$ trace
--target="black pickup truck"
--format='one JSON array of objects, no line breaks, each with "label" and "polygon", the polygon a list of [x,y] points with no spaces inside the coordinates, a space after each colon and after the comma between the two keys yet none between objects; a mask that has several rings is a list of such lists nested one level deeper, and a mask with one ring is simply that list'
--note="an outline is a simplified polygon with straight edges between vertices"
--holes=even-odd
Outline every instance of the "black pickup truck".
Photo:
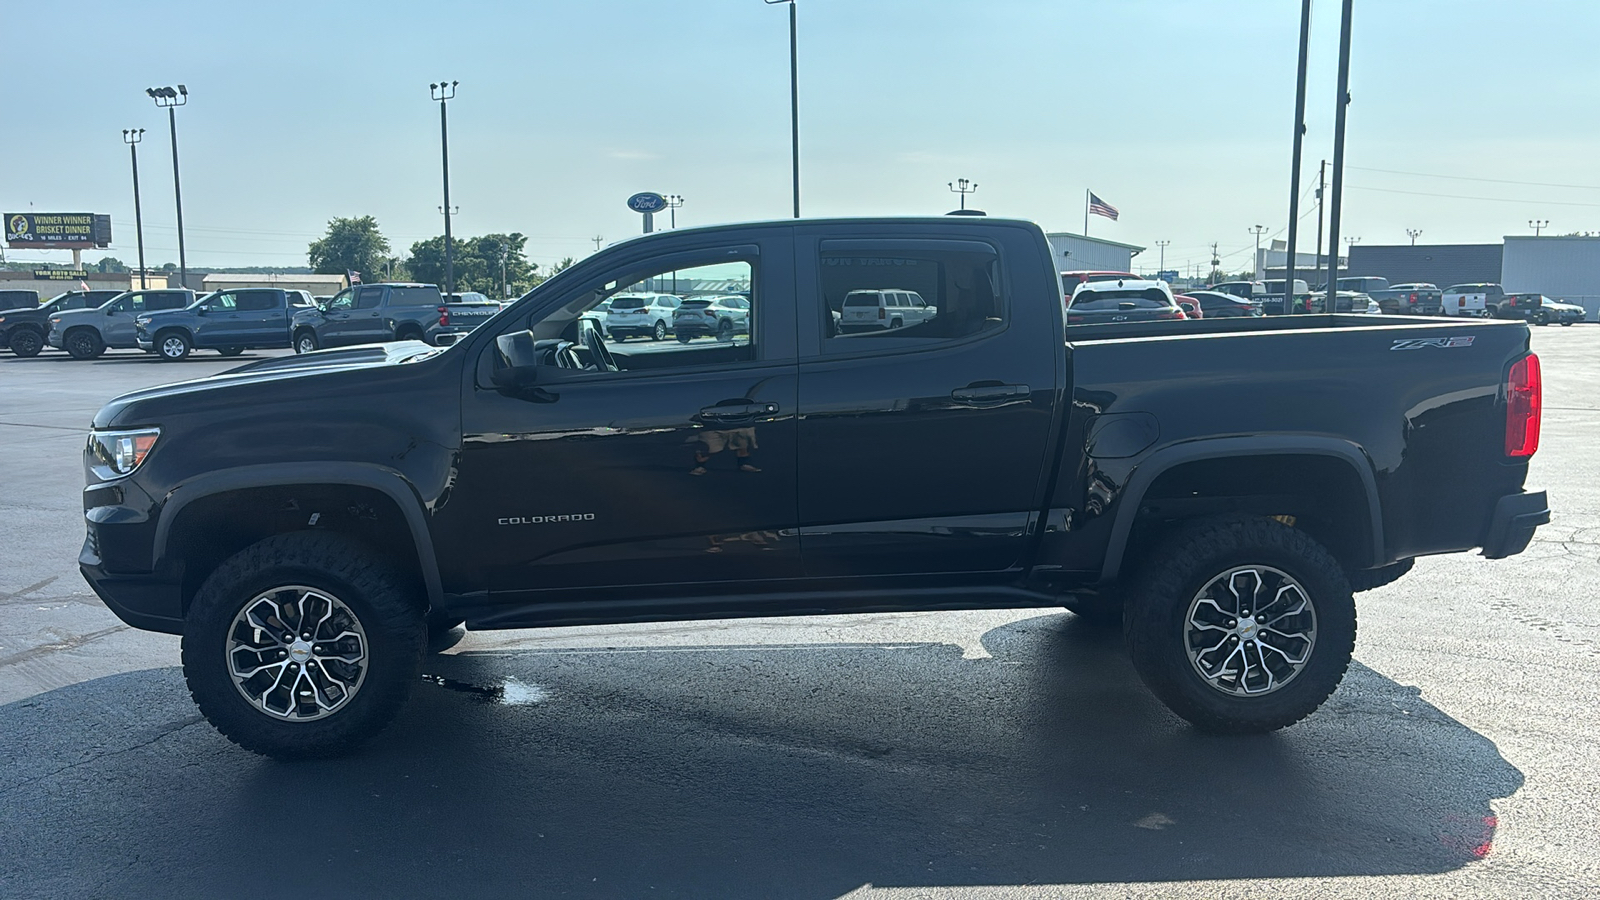
[{"label": "black pickup truck", "polygon": [[53,314],[98,307],[123,293],[117,290],[88,290],[63,293],[42,304],[25,307],[0,310],[0,344],[19,357],[36,357],[46,345],[46,337],[51,329],[50,318]]},{"label": "black pickup truck", "polygon": [[[1204,730],[1245,733],[1288,726],[1315,710],[1337,686],[1353,654],[1356,592],[1403,576],[1416,556],[1481,548],[1490,559],[1520,553],[1549,514],[1544,493],[1523,491],[1539,428],[1541,375],[1525,323],[1328,315],[1063,326],[1063,295],[1043,232],[1030,222],[966,219],[805,220],[663,232],[616,244],[559,273],[449,349],[407,342],[259,361],[213,377],[125,394],[97,413],[85,452],[83,575],[110,607],[133,627],[181,634],[184,674],[201,712],[241,747],[283,758],[338,753],[382,728],[408,695],[430,642],[470,629],[877,611],[1061,606],[1123,626],[1140,676],[1175,712]],[[750,297],[750,333],[661,344],[606,344],[590,311],[616,293],[648,290],[665,276]],[[847,335],[826,327],[837,301],[854,290],[914,290],[936,314],[906,328]]]},{"label": "black pickup truck", "polygon": [[501,305],[491,301],[464,301],[456,294],[447,302],[436,286],[431,284],[385,283],[353,286],[340,292],[324,305],[297,310],[292,322],[293,346],[297,353],[309,353],[318,349],[381,342],[418,340],[435,346],[450,345],[499,312]]}]

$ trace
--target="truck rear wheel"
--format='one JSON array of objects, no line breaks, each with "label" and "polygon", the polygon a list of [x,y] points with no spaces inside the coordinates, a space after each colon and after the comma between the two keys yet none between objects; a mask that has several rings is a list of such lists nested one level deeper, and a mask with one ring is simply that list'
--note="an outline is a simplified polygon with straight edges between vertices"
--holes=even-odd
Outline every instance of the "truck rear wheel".
[{"label": "truck rear wheel", "polygon": [[182,644],[183,669],[192,696],[202,713],[225,737],[247,750],[280,759],[323,757],[344,753],[384,728],[398,711],[418,678],[427,634],[421,599],[393,570],[373,559],[361,546],[336,535],[304,532],[271,537],[247,548],[220,565],[201,585],[186,618]]},{"label": "truck rear wheel", "polygon": [[65,348],[71,357],[78,360],[92,360],[101,356],[105,350],[105,346],[99,335],[91,328],[84,327],[72,330],[65,335],[64,342]]},{"label": "truck rear wheel", "polygon": [[1316,710],[1337,688],[1352,658],[1356,628],[1355,604],[1344,570],[1328,551],[1305,533],[1266,518],[1233,516],[1205,519],[1184,528],[1154,551],[1128,594],[1124,625],[1131,656],[1142,679],[1171,710],[1202,730],[1219,733],[1259,733],[1290,726]]},{"label": "truck rear wheel", "polygon": [[41,352],[44,343],[38,332],[29,327],[18,327],[12,332],[7,343],[9,348],[16,356],[26,358],[36,356]]}]

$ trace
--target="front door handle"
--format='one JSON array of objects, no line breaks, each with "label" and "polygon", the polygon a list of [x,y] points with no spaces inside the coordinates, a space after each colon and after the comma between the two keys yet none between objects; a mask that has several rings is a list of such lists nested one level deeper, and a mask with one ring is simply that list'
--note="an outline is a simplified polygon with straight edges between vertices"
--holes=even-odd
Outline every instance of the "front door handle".
[{"label": "front door handle", "polygon": [[966,387],[952,390],[950,394],[952,400],[965,403],[994,404],[1029,398],[1031,391],[1030,386],[1019,384],[1006,384],[998,382],[976,382]]},{"label": "front door handle", "polygon": [[777,403],[751,401],[741,399],[725,401],[713,406],[702,408],[699,415],[703,421],[717,423],[727,423],[747,421],[759,416],[776,414],[779,409]]}]

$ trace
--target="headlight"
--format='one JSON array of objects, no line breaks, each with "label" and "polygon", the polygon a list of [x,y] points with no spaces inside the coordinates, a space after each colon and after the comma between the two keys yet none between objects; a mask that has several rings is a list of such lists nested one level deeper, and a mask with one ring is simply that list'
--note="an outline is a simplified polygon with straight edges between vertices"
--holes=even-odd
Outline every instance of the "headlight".
[{"label": "headlight", "polygon": [[52,325],[60,323],[62,317],[51,317],[50,321]]},{"label": "headlight", "polygon": [[152,320],[151,316],[141,316],[135,319],[136,325],[143,326],[148,326]]},{"label": "headlight", "polygon": [[136,430],[91,432],[88,439],[88,449],[107,472],[103,473],[108,477],[120,477],[132,473],[150,453],[160,434],[159,428],[145,428]]}]

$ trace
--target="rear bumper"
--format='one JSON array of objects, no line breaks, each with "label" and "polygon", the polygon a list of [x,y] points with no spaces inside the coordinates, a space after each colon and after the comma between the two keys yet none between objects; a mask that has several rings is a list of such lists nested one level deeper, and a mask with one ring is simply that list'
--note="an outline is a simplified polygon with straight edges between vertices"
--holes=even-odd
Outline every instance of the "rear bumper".
[{"label": "rear bumper", "polygon": [[1531,541],[1538,526],[1549,523],[1550,515],[1546,492],[1540,491],[1502,496],[1496,504],[1482,552],[1486,558],[1495,559],[1505,558],[1522,552]]}]

